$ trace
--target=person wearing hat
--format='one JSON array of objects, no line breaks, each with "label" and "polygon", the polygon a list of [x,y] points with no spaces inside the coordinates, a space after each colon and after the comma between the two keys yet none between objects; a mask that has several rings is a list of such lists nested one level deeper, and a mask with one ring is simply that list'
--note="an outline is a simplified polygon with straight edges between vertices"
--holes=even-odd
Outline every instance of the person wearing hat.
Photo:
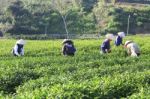
[{"label": "person wearing hat", "polygon": [[101,46],[101,53],[110,53],[111,51],[110,43],[113,39],[114,38],[113,34],[108,34],[107,33],[106,38],[103,42]]},{"label": "person wearing hat", "polygon": [[138,45],[134,42],[129,40],[130,41],[126,41],[124,46],[127,50],[127,54],[131,56],[136,57],[140,55],[140,50]]},{"label": "person wearing hat", "polygon": [[76,49],[72,40],[68,39],[64,39],[62,43],[63,44],[62,49],[62,54],[65,56],[74,56],[74,55],[76,51]]},{"label": "person wearing hat", "polygon": [[12,52],[14,56],[23,56],[24,54],[24,48],[23,48],[25,44],[25,41],[23,39],[19,39],[21,40],[18,40],[13,48]]},{"label": "person wearing hat", "polygon": [[123,46],[123,43],[122,43],[124,36],[125,38],[125,33],[123,32],[119,32],[117,38],[116,36],[115,44],[116,46],[120,46],[122,44]]}]

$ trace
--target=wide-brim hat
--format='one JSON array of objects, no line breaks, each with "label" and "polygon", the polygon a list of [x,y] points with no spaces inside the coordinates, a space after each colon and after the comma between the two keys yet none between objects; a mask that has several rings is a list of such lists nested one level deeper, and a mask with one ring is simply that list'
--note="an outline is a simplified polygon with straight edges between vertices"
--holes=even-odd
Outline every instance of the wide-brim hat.
[{"label": "wide-brim hat", "polygon": [[118,35],[123,38],[125,37],[125,33],[123,32],[118,32]]},{"label": "wide-brim hat", "polygon": [[26,45],[24,44],[26,44],[25,40],[21,39],[17,41],[16,44]]},{"label": "wide-brim hat", "polygon": [[127,41],[126,41],[124,45],[126,46],[134,41],[129,40]]},{"label": "wide-brim hat", "polygon": [[72,45],[73,41],[69,39],[64,39],[62,43],[63,44],[67,43],[71,43]]},{"label": "wide-brim hat", "polygon": [[112,34],[108,34],[107,33],[106,38],[112,40],[114,39],[114,35]]}]

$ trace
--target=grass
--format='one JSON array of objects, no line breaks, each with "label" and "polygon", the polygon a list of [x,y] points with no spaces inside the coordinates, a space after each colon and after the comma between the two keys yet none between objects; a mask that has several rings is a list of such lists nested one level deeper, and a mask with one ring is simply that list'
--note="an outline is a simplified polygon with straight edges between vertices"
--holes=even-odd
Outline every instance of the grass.
[{"label": "grass", "polygon": [[97,40],[74,40],[77,48],[77,52],[75,57],[65,57],[61,55],[61,40],[57,40],[51,41],[52,40],[40,41],[33,41],[31,40],[27,41],[27,45],[25,47],[25,57],[13,57],[10,52],[16,41],[17,40],[10,40],[4,39],[0,40],[0,98],[21,99],[39,99],[62,98],[91,98],[110,99],[114,98],[118,99],[123,98],[138,99],[136,98],[146,99],[150,99],[150,61],[149,63],[150,55],[150,40],[149,42],[150,37],[130,36],[125,39],[131,39],[139,44],[142,52],[141,56],[137,58],[127,57],[124,53],[125,50],[121,47],[115,47],[112,41],[112,53],[104,55],[99,54],[99,47],[103,39]]}]

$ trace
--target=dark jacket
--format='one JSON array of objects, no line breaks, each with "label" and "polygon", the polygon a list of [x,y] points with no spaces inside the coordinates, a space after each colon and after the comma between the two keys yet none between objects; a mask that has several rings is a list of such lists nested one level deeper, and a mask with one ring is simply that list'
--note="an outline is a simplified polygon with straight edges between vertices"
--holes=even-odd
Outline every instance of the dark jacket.
[{"label": "dark jacket", "polygon": [[65,55],[69,55],[73,56],[75,54],[76,50],[76,49],[73,44],[65,43],[63,46],[62,51],[64,56]]},{"label": "dark jacket", "polygon": [[[105,39],[101,46],[101,50],[103,53],[107,53],[108,50],[110,50],[110,41],[107,39]],[[107,51],[106,52],[106,50],[107,50]]]},{"label": "dark jacket", "polygon": [[119,36],[117,36],[115,41],[115,45],[118,46],[122,44],[122,38]]}]

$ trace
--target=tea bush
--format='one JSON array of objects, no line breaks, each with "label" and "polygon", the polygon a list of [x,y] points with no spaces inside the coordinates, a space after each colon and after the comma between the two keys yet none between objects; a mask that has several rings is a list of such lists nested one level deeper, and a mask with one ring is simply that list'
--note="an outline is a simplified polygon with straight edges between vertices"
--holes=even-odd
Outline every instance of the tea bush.
[{"label": "tea bush", "polygon": [[150,61],[149,63],[150,55],[150,40],[149,42],[150,37],[144,36],[130,36],[124,39],[129,39],[133,40],[138,43],[141,49],[141,56],[137,58],[129,57],[124,54],[125,50],[122,46],[118,47],[114,47],[114,42],[111,43],[112,47],[112,53],[101,55],[99,49],[101,42],[102,44],[102,39],[98,40],[91,39],[87,40],[74,40],[77,51],[76,55],[73,57],[65,57],[61,55],[61,40],[38,40],[28,40],[25,46],[25,57],[16,57],[12,56],[10,52],[16,41],[17,40],[13,40],[1,39],[0,42],[0,98],[19,99],[40,99],[63,98],[85,98],[89,99],[93,98],[106,99],[118,99],[122,98],[137,99],[137,98],[144,99],[150,99]]}]

